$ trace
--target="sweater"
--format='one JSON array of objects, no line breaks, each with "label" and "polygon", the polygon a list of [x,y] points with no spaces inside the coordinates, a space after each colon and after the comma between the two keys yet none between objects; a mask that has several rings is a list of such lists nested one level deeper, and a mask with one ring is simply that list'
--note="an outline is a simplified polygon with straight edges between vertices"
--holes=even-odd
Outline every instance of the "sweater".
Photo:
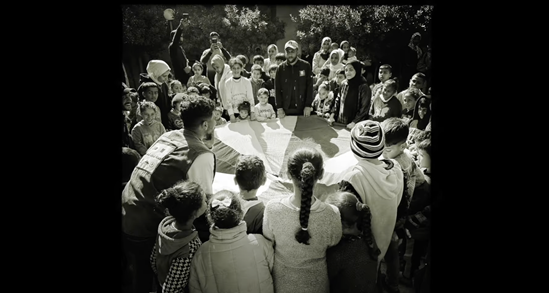
[{"label": "sweater", "polygon": [[251,110],[250,115],[256,111],[254,106],[255,102],[253,96],[252,86],[250,80],[242,77],[235,79],[232,77],[227,79],[225,83],[225,97],[226,105],[224,102],[224,108],[227,109],[229,115],[234,115],[234,113],[239,113],[238,107],[242,102],[247,101],[250,103]]},{"label": "sweater", "polygon": [[272,244],[260,234],[246,234],[246,222],[242,221],[235,227],[227,229],[210,228],[210,240],[202,244],[192,259],[189,287],[191,293],[231,293],[235,292],[246,293],[274,293],[273,284],[273,279],[271,275],[274,254]]},{"label": "sweater", "polygon": [[174,227],[175,219],[171,216],[167,216],[159,225],[158,230],[158,234],[154,248],[151,254],[151,262],[152,268],[156,275],[160,286],[163,288],[162,292],[182,292],[187,287],[189,279],[192,258],[202,243],[199,238],[197,232],[193,231],[190,235],[182,236],[182,232]]},{"label": "sweater", "polygon": [[153,123],[150,126],[145,124],[143,119],[134,126],[131,132],[132,138],[135,145],[137,151],[143,156],[147,151],[156,141],[160,136],[166,132],[165,127],[159,122],[153,119]]},{"label": "sweater", "polygon": [[[161,111],[159,107],[155,104],[155,120],[161,123],[162,122],[161,117]],[[135,115],[136,117],[136,122],[142,121],[143,118],[142,117],[140,112],[140,108],[138,107],[137,107]]]},{"label": "sweater", "polygon": [[225,68],[224,69],[221,75],[220,74],[216,72],[215,76],[214,77],[214,85],[217,92],[217,101],[222,104],[221,105],[224,109],[228,109],[227,105],[226,104],[226,99],[225,82],[232,77],[232,72],[229,65],[227,64],[221,63],[219,58],[216,58],[214,62],[218,62],[218,66],[222,66]]},{"label": "sweater", "polygon": [[273,274],[275,289],[277,293],[329,293],[328,271],[326,263],[326,250],[338,244],[342,236],[341,220],[339,210],[334,206],[322,202],[318,199],[311,205],[308,224],[308,231],[311,237],[308,245],[299,243],[295,238],[296,232],[301,229],[299,218],[300,208],[293,205],[290,201],[290,197],[270,200],[265,209],[263,224],[263,235],[274,243],[275,260]]},{"label": "sweater", "polygon": [[268,104],[263,105],[261,104],[257,104],[253,107],[257,108],[255,110],[258,116],[258,117],[262,117],[267,119],[276,118],[276,113],[274,110],[272,105],[267,103]]},{"label": "sweater", "polygon": [[393,168],[387,170],[385,163],[378,165],[372,163],[355,155],[358,162],[352,169],[343,176],[342,180],[351,184],[360,197],[361,201],[369,206],[372,214],[371,224],[372,234],[381,253],[378,257],[379,262],[383,259],[387,250],[392,237],[396,222],[397,214],[397,208],[401,200],[403,193],[403,174],[400,166],[395,160]]},{"label": "sweater", "polygon": [[175,113],[173,108],[168,114],[169,124],[169,130],[173,130],[182,129],[183,127],[183,121],[181,117],[181,113]]},{"label": "sweater", "polygon": [[380,122],[380,123],[387,119],[392,117],[396,117],[400,118],[402,113],[402,105],[394,95],[388,100],[384,100],[382,96],[378,95],[376,99],[372,103],[369,113],[369,119],[375,121]]},{"label": "sweater", "polygon": [[330,286],[330,292],[347,293],[364,293],[377,292],[376,288],[377,268],[377,260],[372,260],[368,253],[368,246],[362,237],[353,241],[346,239],[342,239],[338,245],[327,250],[327,263]]}]

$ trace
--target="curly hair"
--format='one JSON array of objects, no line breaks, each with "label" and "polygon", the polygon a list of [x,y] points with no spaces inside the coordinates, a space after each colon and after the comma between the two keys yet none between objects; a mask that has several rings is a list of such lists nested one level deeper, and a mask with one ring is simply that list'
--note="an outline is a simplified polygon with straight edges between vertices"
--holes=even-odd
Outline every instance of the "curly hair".
[{"label": "curly hair", "polygon": [[142,114],[147,108],[153,109],[156,113],[156,106],[153,102],[147,101],[142,101],[138,103],[139,107],[139,110]]},{"label": "curly hair", "polygon": [[263,161],[258,157],[254,155],[242,155],[239,159],[236,168],[235,175],[235,179],[240,189],[245,191],[249,191],[257,189],[261,186],[266,177],[265,168]]},{"label": "curly hair", "polygon": [[249,102],[245,101],[240,104],[239,103],[238,109],[239,111],[243,110],[247,110],[249,114],[251,110],[251,106]]},{"label": "curly hair", "polygon": [[[360,197],[350,191],[337,191],[327,197],[326,202],[335,206],[339,209],[342,222],[350,226],[356,223],[357,227],[362,233],[364,239],[368,246],[368,253],[372,260],[377,260],[378,256],[381,252],[375,243],[371,228],[371,212],[369,206],[361,202]],[[357,222],[351,223],[349,222],[350,218]]]},{"label": "curly hair", "polygon": [[[231,191],[225,190],[221,190],[212,196],[208,204],[206,215],[208,220],[210,224],[218,228],[225,229],[233,228],[239,224],[242,220],[244,215],[242,209],[241,205],[240,200],[237,194]],[[229,199],[229,203],[227,207],[225,204],[216,205],[216,201],[224,201],[226,200]]]},{"label": "curly hair", "polygon": [[324,169],[323,168],[323,159],[320,153],[316,149],[308,148],[302,148],[295,151],[288,159],[287,168],[288,174],[293,178],[299,181],[299,187],[301,192],[300,221],[300,226],[301,226],[294,236],[299,243],[309,245],[309,240],[311,237],[308,231],[308,226],[311,203],[312,203],[313,189],[316,181],[322,177]]},{"label": "curly hair", "polygon": [[181,116],[186,129],[195,129],[205,121],[211,119],[215,105],[211,99],[200,96],[190,96],[182,102],[181,108]]},{"label": "curly hair", "polygon": [[156,202],[162,207],[168,211],[170,215],[174,217],[178,223],[185,223],[194,217],[201,216],[194,213],[201,208],[205,201],[206,196],[202,188],[196,183],[192,181],[180,181],[173,186],[162,191],[156,198]]}]

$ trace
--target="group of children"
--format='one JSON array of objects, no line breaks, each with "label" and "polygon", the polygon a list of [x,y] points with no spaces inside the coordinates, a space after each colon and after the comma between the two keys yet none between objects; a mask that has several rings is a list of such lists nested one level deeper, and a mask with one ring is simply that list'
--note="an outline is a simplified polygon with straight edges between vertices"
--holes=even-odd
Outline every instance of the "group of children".
[{"label": "group of children", "polygon": [[[322,155],[316,149],[304,148],[295,151],[288,159],[286,171],[293,185],[293,194],[288,197],[270,200],[266,205],[257,196],[258,189],[267,182],[264,163],[258,156],[242,155],[236,166],[234,180],[240,190],[239,194],[223,189],[208,199],[201,187],[191,181],[183,181],[161,192],[156,201],[167,210],[166,217],[159,225],[157,244],[151,253],[151,265],[157,276],[158,292],[390,292],[398,292],[398,280],[413,283],[418,293],[422,283],[426,256],[429,243],[431,192],[430,194],[430,160],[431,154],[430,131],[412,130],[403,118],[390,118],[381,123],[369,120],[357,123],[351,131],[351,149],[359,163],[343,175],[339,190],[322,201],[313,192],[316,182],[322,178],[324,171]],[[200,238],[193,224],[205,212],[211,226],[209,238]],[[384,261],[386,265],[386,275],[380,274],[380,264]]]}]

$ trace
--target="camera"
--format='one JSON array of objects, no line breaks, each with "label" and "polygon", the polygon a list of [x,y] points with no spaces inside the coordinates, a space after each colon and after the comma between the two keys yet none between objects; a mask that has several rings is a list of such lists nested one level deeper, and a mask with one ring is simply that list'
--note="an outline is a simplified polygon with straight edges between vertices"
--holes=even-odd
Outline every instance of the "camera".
[{"label": "camera", "polygon": [[218,42],[218,38],[214,36],[214,38],[213,36],[211,40],[212,42],[213,43],[217,43]]},{"label": "camera", "polygon": [[189,14],[187,13],[183,13],[182,16],[183,19],[188,20],[189,18]]}]

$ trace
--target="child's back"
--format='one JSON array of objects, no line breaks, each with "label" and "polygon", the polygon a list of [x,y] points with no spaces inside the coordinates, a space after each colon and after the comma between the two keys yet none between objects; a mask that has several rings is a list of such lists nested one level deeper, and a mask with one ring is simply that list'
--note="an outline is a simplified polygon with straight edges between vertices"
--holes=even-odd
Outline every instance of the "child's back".
[{"label": "child's back", "polygon": [[246,222],[242,221],[242,215],[241,202],[237,195],[229,191],[223,190],[213,196],[208,205],[208,218],[212,225],[210,239],[201,246],[194,256],[191,267],[190,292],[237,292],[260,293],[274,293],[273,282],[271,275],[274,255],[272,243],[259,234],[247,234]]},{"label": "child's back", "polygon": [[247,233],[263,234],[263,228],[262,230],[265,206],[262,201],[259,200],[256,195],[258,188],[266,182],[266,176],[264,163],[259,157],[252,155],[242,155],[236,165],[235,176],[235,182],[239,185],[241,204],[244,217],[243,218],[247,225]]}]

